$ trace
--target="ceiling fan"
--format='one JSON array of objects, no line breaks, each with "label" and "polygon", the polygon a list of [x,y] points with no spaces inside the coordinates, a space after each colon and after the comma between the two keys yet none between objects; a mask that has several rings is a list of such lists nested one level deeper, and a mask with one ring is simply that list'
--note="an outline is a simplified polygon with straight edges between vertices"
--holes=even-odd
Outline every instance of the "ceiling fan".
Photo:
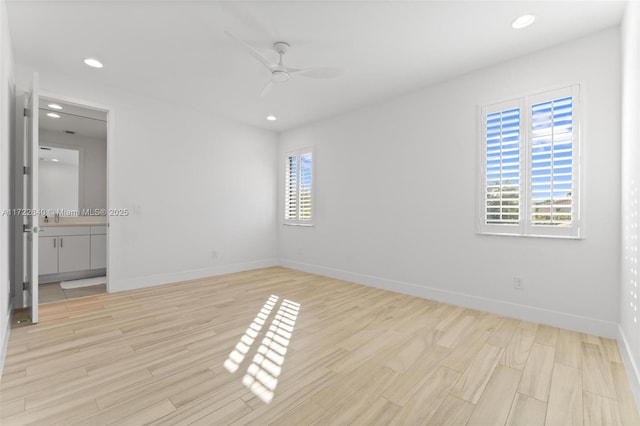
[{"label": "ceiling fan", "polygon": [[285,66],[283,62],[283,57],[290,47],[288,43],[282,41],[273,43],[273,48],[280,57],[277,63],[272,62],[250,45],[227,31],[224,32],[227,36],[236,42],[265,66],[271,72],[271,78],[267,83],[261,92],[261,96],[265,96],[270,92],[274,85],[285,83],[293,76],[301,76],[310,78],[325,79],[338,77],[343,74],[344,70],[340,68],[330,67],[319,67],[298,69]]}]

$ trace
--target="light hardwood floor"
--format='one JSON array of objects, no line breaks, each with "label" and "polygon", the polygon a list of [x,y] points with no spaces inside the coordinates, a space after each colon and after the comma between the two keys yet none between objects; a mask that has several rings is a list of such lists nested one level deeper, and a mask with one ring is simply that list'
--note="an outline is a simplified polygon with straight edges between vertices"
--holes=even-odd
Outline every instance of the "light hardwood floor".
[{"label": "light hardwood floor", "polygon": [[41,306],[41,323],[31,326],[13,325],[1,386],[1,425],[38,424],[90,425],[193,424],[305,424],[564,425],[583,424],[640,425],[639,418],[615,341],[402,295],[282,268],[277,267],[121,293],[100,295]]}]

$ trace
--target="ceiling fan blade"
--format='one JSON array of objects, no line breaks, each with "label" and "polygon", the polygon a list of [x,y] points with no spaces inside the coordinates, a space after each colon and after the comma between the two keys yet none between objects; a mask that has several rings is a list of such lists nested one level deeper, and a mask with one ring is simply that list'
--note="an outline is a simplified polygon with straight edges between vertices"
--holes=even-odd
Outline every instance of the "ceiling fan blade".
[{"label": "ceiling fan blade", "polygon": [[241,46],[250,54],[262,63],[266,67],[270,70],[273,70],[277,65],[268,59],[250,45],[237,37],[231,33],[225,30],[224,32],[226,36],[233,40]]},{"label": "ceiling fan blade", "polygon": [[275,84],[273,81],[274,80],[269,80],[269,81],[265,86],[262,91],[260,95],[261,97],[265,97],[271,90]]},{"label": "ceiling fan blade", "polygon": [[298,75],[310,78],[316,78],[320,79],[325,78],[335,78],[340,76],[344,73],[344,69],[339,68],[325,67],[319,67],[317,68],[310,68],[297,70],[288,70],[290,74],[294,75]]}]

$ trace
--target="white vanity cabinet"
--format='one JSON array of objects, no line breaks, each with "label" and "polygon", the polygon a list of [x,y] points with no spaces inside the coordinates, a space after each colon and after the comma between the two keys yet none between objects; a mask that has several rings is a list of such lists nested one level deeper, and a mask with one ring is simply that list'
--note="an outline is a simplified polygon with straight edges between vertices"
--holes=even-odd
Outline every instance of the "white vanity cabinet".
[{"label": "white vanity cabinet", "polygon": [[40,275],[58,273],[58,237],[40,236],[38,248],[39,272]]},{"label": "white vanity cabinet", "polygon": [[90,253],[90,269],[99,269],[106,268],[106,246],[107,242],[106,225],[100,225],[98,226],[91,226]]},{"label": "white vanity cabinet", "polygon": [[45,226],[41,228],[39,235],[39,275],[56,274],[105,268],[106,264],[106,225],[96,226]]},{"label": "white vanity cabinet", "polygon": [[90,235],[74,235],[72,236],[59,236],[58,273],[86,270],[90,268]]}]

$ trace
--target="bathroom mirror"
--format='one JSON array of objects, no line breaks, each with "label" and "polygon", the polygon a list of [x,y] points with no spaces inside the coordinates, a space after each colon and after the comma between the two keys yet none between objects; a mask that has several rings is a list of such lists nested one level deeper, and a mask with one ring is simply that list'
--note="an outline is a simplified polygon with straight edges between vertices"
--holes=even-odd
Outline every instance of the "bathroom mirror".
[{"label": "bathroom mirror", "polygon": [[65,148],[41,145],[39,155],[39,209],[46,210],[58,210],[61,216],[69,216],[78,211],[80,204],[80,153],[78,149]]}]

